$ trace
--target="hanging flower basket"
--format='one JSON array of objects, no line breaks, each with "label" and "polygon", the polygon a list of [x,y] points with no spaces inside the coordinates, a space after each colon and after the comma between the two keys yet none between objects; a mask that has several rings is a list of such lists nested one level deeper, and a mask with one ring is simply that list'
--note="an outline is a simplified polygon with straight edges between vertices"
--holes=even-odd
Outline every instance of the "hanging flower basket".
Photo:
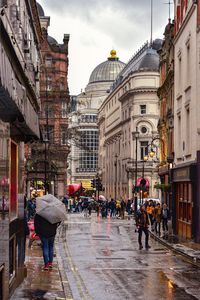
[{"label": "hanging flower basket", "polygon": [[158,189],[164,192],[164,191],[167,192],[171,191],[171,184],[162,184],[158,183],[154,185],[154,188]]}]

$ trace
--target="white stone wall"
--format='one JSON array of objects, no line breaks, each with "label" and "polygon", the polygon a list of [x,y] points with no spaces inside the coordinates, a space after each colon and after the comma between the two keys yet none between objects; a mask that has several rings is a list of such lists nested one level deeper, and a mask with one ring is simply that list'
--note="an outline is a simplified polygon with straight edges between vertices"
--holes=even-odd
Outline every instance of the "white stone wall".
[{"label": "white stone wall", "polygon": [[[142,163],[140,163],[140,141],[151,141],[153,135],[157,134],[157,126],[159,118],[159,100],[157,96],[157,89],[159,86],[159,72],[139,72],[131,75],[106,98],[99,110],[99,114],[100,124],[99,128],[101,138],[104,134],[104,141],[100,143],[99,153],[99,157],[105,158],[105,168],[103,168],[103,183],[106,188],[106,192],[107,196],[115,197],[115,192],[117,198],[122,197],[127,199],[132,197],[132,186],[134,182],[134,174],[129,170],[134,167],[136,145],[132,138],[132,133],[138,128],[140,135],[138,142],[138,178],[142,176]],[[158,175],[155,169],[157,164],[150,160],[145,167],[145,177],[150,181],[150,197],[157,197],[157,191],[153,189],[154,184],[158,181]],[[146,114],[142,115],[140,111],[140,105],[146,105]],[[141,128],[145,126],[148,132],[142,135]],[[105,134],[101,133],[105,128]]]},{"label": "white stone wall", "polygon": [[182,26],[182,30],[180,30],[175,39],[175,71],[174,116],[174,139],[175,161],[176,165],[196,160],[196,152],[199,148],[200,144],[199,131],[199,79],[199,70],[198,72],[199,58],[198,53],[199,51],[196,27],[197,21],[196,17],[197,13],[195,7],[190,16],[187,17],[185,26]]}]

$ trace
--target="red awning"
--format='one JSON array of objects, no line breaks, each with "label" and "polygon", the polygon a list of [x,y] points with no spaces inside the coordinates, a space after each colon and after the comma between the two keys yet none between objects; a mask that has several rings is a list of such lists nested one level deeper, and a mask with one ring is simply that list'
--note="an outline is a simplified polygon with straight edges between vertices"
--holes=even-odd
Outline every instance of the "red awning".
[{"label": "red awning", "polygon": [[69,196],[73,195],[74,193],[81,189],[82,185],[80,184],[69,184],[67,187],[68,192]]},{"label": "red awning", "polygon": [[[141,177],[137,179],[137,186],[139,187],[141,183],[141,179],[142,181],[143,177]],[[146,181],[145,187],[149,188],[150,186],[149,180],[146,178],[143,179],[147,180]]]}]

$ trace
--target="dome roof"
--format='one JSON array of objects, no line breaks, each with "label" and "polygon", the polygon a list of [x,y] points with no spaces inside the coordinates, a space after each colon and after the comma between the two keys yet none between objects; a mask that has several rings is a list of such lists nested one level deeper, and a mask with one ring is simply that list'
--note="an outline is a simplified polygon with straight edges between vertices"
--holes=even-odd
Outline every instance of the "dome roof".
[{"label": "dome roof", "polygon": [[40,17],[44,17],[45,16],[44,11],[41,5],[37,2],[36,4],[37,4],[38,13]]},{"label": "dome roof", "polygon": [[140,71],[158,71],[159,69],[159,56],[156,50],[149,48],[146,53],[142,58],[138,66],[137,70]]},{"label": "dome roof", "polygon": [[108,60],[100,64],[95,68],[91,74],[89,81],[89,83],[101,82],[110,81],[114,81],[119,73],[124,67],[125,65],[123,62],[119,61],[118,57],[116,56],[116,52],[115,50],[111,50],[110,54],[112,55],[108,58]]},{"label": "dome roof", "polygon": [[48,35],[47,39],[49,43],[49,44],[54,45],[52,44],[56,45],[59,43],[52,37]]}]

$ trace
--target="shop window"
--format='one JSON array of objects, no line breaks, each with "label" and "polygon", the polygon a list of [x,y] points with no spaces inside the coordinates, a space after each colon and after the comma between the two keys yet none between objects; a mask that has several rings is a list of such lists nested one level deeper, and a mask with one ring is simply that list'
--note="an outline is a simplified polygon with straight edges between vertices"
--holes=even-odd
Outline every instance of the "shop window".
[{"label": "shop window", "polygon": [[192,217],[192,197],[191,184],[189,183],[180,183],[178,186],[177,192],[178,202],[178,219],[184,222],[191,223]]}]

